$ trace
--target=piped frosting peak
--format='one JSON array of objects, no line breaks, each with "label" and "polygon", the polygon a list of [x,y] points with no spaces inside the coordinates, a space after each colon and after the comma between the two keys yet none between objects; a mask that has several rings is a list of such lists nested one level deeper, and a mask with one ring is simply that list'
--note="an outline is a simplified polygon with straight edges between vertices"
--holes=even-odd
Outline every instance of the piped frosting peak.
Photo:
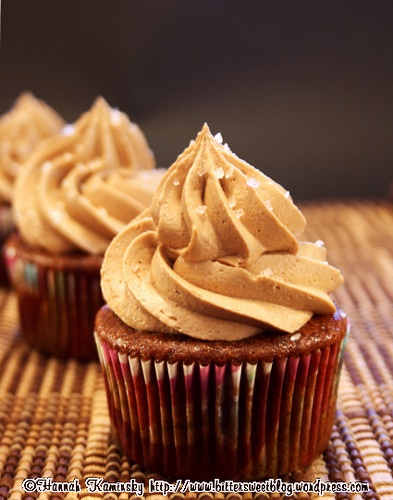
[{"label": "piped frosting peak", "polygon": [[336,310],[329,294],[339,286],[343,279],[339,271],[326,263],[326,249],[318,243],[301,242],[299,238],[305,227],[306,221],[286,190],[264,174],[236,156],[205,125],[197,137],[168,170],[156,193],[151,207],[119,233],[106,252],[102,272],[102,287],[107,303],[124,322],[136,329],[182,334],[209,340],[235,340],[248,337],[267,329],[295,332],[315,314],[330,314]]},{"label": "piped frosting peak", "polygon": [[15,180],[20,170],[25,162],[37,146],[45,139],[59,132],[65,123],[61,117],[49,106],[44,101],[37,99],[31,92],[25,92],[19,96],[11,110],[9,111],[0,118],[0,201],[11,203],[14,189]]},{"label": "piped frosting peak", "polygon": [[163,169],[155,169],[155,159],[142,132],[136,124],[132,123],[124,113],[110,107],[103,98],[98,98],[90,110],[83,114],[74,124],[65,126],[60,133],[39,147],[26,165],[17,182],[14,203],[17,224],[24,240],[31,245],[52,252],[66,252],[80,250],[94,254],[103,254],[109,243],[117,232],[150,204],[156,187],[163,173]]}]

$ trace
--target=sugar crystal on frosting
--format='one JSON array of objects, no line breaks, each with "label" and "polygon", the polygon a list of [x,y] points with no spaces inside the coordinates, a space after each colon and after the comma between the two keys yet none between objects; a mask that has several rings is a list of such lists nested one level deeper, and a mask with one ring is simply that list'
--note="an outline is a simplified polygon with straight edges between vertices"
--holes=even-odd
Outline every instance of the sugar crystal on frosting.
[{"label": "sugar crystal on frosting", "polygon": [[214,174],[217,178],[218,179],[222,179],[224,176],[224,169],[221,167],[218,168],[214,170]]},{"label": "sugar crystal on frosting", "polygon": [[121,120],[121,112],[116,108],[112,108],[111,111],[110,118],[111,122],[113,125],[117,125],[120,124]]},{"label": "sugar crystal on frosting", "polygon": [[290,338],[291,341],[296,341],[300,339],[301,337],[301,333],[298,332],[298,333],[293,334]]},{"label": "sugar crystal on frosting", "polygon": [[236,167],[232,166],[226,171],[225,176],[226,178],[230,178],[232,176],[235,169],[235,168]]},{"label": "sugar crystal on frosting", "polygon": [[208,168],[204,162],[203,165],[200,169],[199,168],[198,175],[201,177],[207,173],[208,169]]},{"label": "sugar crystal on frosting", "polygon": [[218,143],[222,144],[223,142],[223,138],[221,133],[219,131],[214,137],[214,138]]},{"label": "sugar crystal on frosting", "polygon": [[64,220],[65,216],[64,212],[60,209],[53,209],[49,210],[49,212],[50,215],[55,224],[59,224]]},{"label": "sugar crystal on frosting", "polygon": [[174,179],[173,184],[174,186],[178,186],[180,183],[179,179]]},{"label": "sugar crystal on frosting", "polygon": [[239,218],[242,217],[244,214],[244,210],[240,208],[241,209],[234,210],[234,213],[238,219]]},{"label": "sugar crystal on frosting", "polygon": [[237,200],[236,200],[235,196],[230,196],[232,197],[228,198],[228,202],[230,207],[233,208],[237,205],[236,204]]},{"label": "sugar crystal on frosting", "polygon": [[254,178],[250,177],[248,178],[247,179],[247,185],[254,188],[258,188],[260,185],[260,181]]},{"label": "sugar crystal on frosting", "polygon": [[201,215],[205,213],[207,209],[207,206],[205,205],[201,205],[197,207],[196,208],[196,212]]},{"label": "sugar crystal on frosting", "polygon": [[68,124],[62,128],[61,133],[64,136],[72,136],[74,133],[75,132],[75,128],[73,124]]},{"label": "sugar crystal on frosting", "polygon": [[272,268],[267,267],[269,268],[267,268],[262,271],[262,275],[265,277],[272,277],[274,273],[273,272],[271,269]]},{"label": "sugar crystal on frosting", "polygon": [[273,211],[273,206],[270,200],[265,200],[264,202],[266,206],[269,209],[267,210]]}]

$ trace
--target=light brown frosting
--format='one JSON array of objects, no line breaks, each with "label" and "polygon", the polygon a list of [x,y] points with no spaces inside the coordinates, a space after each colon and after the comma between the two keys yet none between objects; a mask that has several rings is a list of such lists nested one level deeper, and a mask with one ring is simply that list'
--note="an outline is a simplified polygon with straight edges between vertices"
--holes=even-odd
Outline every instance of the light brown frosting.
[{"label": "light brown frosting", "polygon": [[236,340],[252,336],[266,329],[275,329],[294,333],[316,313],[329,314],[335,312],[335,306],[328,294],[337,288],[343,281],[340,271],[326,263],[326,251],[321,242],[314,243],[302,242],[298,239],[305,227],[305,219],[283,188],[261,172],[240,159],[213,137],[206,124],[196,138],[168,170],[157,191],[151,207],[119,233],[106,252],[102,269],[102,290],[109,307],[127,324],[138,330],[186,334],[192,337],[210,340]]},{"label": "light brown frosting", "polygon": [[155,169],[155,160],[143,134],[137,125],[132,123],[124,113],[110,107],[103,98],[98,98],[91,109],[82,115],[77,122],[64,128],[60,134],[39,147],[26,164],[16,184],[14,206],[17,225],[25,242],[48,251],[58,253],[79,250],[98,255],[103,254],[114,235],[150,204],[156,187],[163,174],[164,169]]},{"label": "light brown frosting", "polygon": [[12,109],[0,117],[0,202],[10,203],[12,199],[12,195],[14,188],[15,179],[20,171],[22,165],[41,141],[58,133],[65,123],[61,117],[49,106],[44,101],[36,99],[31,93],[26,92],[21,95],[15,103]]}]

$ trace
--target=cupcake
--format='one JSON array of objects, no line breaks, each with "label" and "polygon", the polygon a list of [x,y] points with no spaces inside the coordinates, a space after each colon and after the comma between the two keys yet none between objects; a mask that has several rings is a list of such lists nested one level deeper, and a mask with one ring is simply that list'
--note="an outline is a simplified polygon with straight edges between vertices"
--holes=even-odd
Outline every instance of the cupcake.
[{"label": "cupcake", "polygon": [[7,240],[5,254],[10,276],[18,297],[21,324],[23,336],[32,346],[56,356],[71,356],[86,360],[97,356],[93,335],[95,314],[103,302],[100,286],[100,270],[103,254],[112,238],[151,202],[155,188],[164,169],[156,169],[154,157],[141,130],[123,113],[111,108],[103,98],[98,98],[91,109],[80,117],[77,122],[64,128],[60,134],[47,141],[35,151],[18,177],[15,188],[14,207],[18,232]]},{"label": "cupcake", "polygon": [[[0,117],[0,247],[14,230],[14,220],[11,207],[15,181],[22,166],[34,149],[45,139],[59,132],[65,123],[61,117],[50,107],[44,102],[35,98],[32,94],[26,92],[19,97],[10,111]],[[1,256],[0,261],[0,284],[7,284],[7,279],[5,266]]]},{"label": "cupcake", "polygon": [[95,336],[105,381],[111,420],[118,439],[128,457],[142,466],[172,478],[250,480],[282,475],[309,465],[327,446],[333,423],[338,385],[345,341],[349,328],[347,319],[329,296],[343,281],[341,273],[326,262],[326,251],[323,244],[300,241],[306,222],[287,191],[262,173],[237,157],[205,125],[197,137],[168,170],[158,188],[151,206],[120,232],[111,243],[104,256],[101,285],[106,303],[97,314]]}]

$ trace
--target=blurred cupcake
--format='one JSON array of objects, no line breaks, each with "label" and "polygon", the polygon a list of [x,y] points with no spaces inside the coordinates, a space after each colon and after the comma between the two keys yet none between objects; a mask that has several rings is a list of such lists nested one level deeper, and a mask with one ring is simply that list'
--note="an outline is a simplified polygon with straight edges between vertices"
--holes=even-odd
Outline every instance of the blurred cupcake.
[{"label": "blurred cupcake", "polygon": [[[14,220],[11,207],[15,181],[23,164],[36,147],[45,139],[59,132],[66,122],[50,107],[44,102],[35,98],[31,93],[26,92],[19,97],[10,111],[0,117],[0,248],[14,229]],[[0,261],[0,286],[8,283],[4,263],[1,256]]]},{"label": "blurred cupcake", "polygon": [[38,148],[26,164],[16,183],[14,201],[15,218],[19,232],[7,240],[5,253],[10,275],[18,296],[22,331],[25,339],[32,345],[48,353],[59,356],[72,356],[86,359],[97,355],[93,335],[94,316],[103,302],[99,281],[99,274],[103,254],[114,235],[151,203],[154,191],[162,175],[163,169],[155,169],[155,160],[143,134],[137,125],[131,123],[126,115],[110,107],[103,98],[98,98],[90,110],[75,123],[64,128],[61,133]]},{"label": "blurred cupcake", "polygon": [[158,189],[151,206],[116,236],[106,251],[102,269],[102,290],[107,304],[96,314],[96,339],[106,385],[111,420],[123,449],[131,460],[172,478],[249,480],[281,475],[309,465],[328,444],[333,423],[338,383],[348,325],[345,315],[337,309],[329,296],[343,281],[340,271],[326,263],[326,250],[320,243],[301,242],[298,238],[305,228],[305,219],[282,187],[236,156],[205,125],[197,137],[168,170]]}]

